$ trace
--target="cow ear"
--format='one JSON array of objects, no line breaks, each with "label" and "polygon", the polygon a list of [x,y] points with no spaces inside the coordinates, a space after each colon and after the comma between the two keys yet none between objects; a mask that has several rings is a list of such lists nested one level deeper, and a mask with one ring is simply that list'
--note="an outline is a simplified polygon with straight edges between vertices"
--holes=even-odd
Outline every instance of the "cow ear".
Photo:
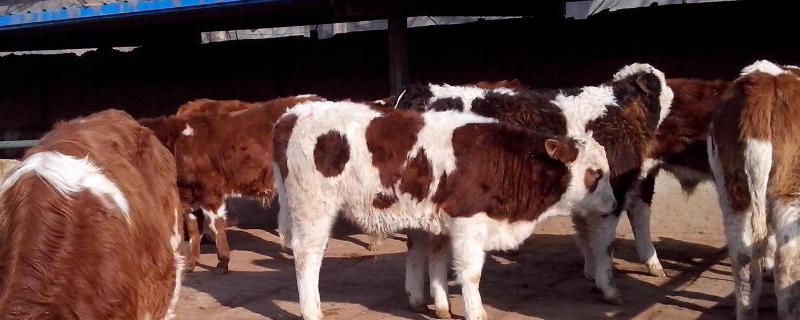
[{"label": "cow ear", "polygon": [[545,142],[545,148],[548,154],[552,159],[557,160],[564,163],[570,163],[574,161],[577,157],[578,150],[563,141],[555,140],[557,139],[547,139]]},{"label": "cow ear", "polygon": [[643,73],[636,76],[635,82],[639,89],[648,94],[656,94],[660,92],[660,82],[657,76],[651,73]]}]

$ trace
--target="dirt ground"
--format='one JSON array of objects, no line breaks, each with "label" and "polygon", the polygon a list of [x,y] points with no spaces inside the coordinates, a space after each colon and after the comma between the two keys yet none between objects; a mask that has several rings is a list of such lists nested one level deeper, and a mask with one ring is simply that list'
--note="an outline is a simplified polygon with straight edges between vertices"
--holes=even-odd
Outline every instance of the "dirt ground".
[{"label": "dirt ground", "polygon": [[[668,277],[659,278],[648,275],[644,266],[638,263],[631,230],[625,217],[620,223],[615,255],[616,280],[625,300],[623,307],[604,303],[592,283],[582,277],[582,260],[572,238],[572,231],[568,219],[553,219],[546,222],[518,253],[493,253],[487,256],[481,283],[481,293],[490,319],[732,319],[734,312],[732,277],[715,193],[711,184],[702,184],[691,197],[682,193],[673,178],[663,174],[657,185],[652,225],[653,239]],[[293,259],[282,251],[274,230],[232,228],[229,232],[232,255],[229,275],[217,275],[207,270],[217,262],[211,245],[204,245],[203,254],[194,273],[186,275],[178,309],[179,319],[299,319]],[[403,287],[405,247],[402,238],[390,239],[376,253],[366,250],[365,235],[343,233],[330,241],[321,272],[320,289],[326,319],[431,319],[432,313],[424,315],[409,311]],[[761,304],[760,319],[775,319],[775,300],[771,282],[766,282]],[[451,281],[449,293],[453,312],[457,317],[464,316],[459,287]]]}]

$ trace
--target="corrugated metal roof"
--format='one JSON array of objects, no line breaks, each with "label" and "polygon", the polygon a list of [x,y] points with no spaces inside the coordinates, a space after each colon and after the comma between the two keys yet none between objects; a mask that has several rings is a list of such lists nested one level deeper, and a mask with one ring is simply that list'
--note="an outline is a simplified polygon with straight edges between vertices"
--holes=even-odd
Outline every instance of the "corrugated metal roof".
[{"label": "corrugated metal roof", "polygon": [[733,1],[738,0],[585,0],[583,1],[574,1],[566,3],[566,16],[579,19],[584,19],[594,14],[605,10],[614,11],[622,9],[628,9],[644,7],[655,5],[665,5],[688,4]]},{"label": "corrugated metal roof", "polygon": [[124,2],[124,0],[117,1],[113,0],[99,1],[101,0],[49,0],[35,1],[13,0],[0,0],[0,16],[6,15],[23,14],[64,9],[74,7],[97,6],[108,3],[119,2]]}]

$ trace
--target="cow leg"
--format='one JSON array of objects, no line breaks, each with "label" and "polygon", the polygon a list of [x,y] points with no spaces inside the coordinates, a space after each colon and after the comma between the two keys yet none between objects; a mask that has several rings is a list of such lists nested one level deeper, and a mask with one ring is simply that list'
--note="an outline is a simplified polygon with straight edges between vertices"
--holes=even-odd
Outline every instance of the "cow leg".
[{"label": "cow leg", "polygon": [[226,274],[228,271],[228,266],[230,259],[230,250],[227,239],[225,218],[226,210],[224,202],[214,211],[208,210],[204,208],[203,212],[206,218],[208,218],[208,225],[210,229],[215,236],[216,249],[217,249],[218,262],[214,272],[218,274]]},{"label": "cow leg", "polygon": [[598,215],[594,214],[590,214],[587,218],[590,232],[590,240],[594,262],[595,272],[595,285],[603,294],[605,300],[613,304],[622,304],[622,299],[613,279],[613,246],[616,235],[616,229],[619,219],[619,214]]},{"label": "cow leg", "polygon": [[278,219],[278,231],[281,243],[283,249],[288,249],[291,247],[292,237],[291,229],[292,225],[287,194],[285,190],[285,186],[283,182],[283,178],[280,177],[279,169],[275,166],[274,171],[278,176],[275,180],[275,184],[278,192],[278,202],[279,206]]},{"label": "cow leg", "polygon": [[637,186],[626,194],[626,210],[634,235],[638,255],[641,262],[645,263],[649,273],[654,276],[661,277],[666,276],[657,254],[651,238],[650,229],[651,206],[654,193],[655,181],[660,171],[657,167],[649,170],[644,179],[640,180]]},{"label": "cow leg", "polygon": [[777,243],[775,273],[775,291],[778,302],[778,314],[780,319],[800,319],[800,204],[796,198],[789,201],[779,200],[773,201],[772,212],[773,222]]},{"label": "cow leg", "polygon": [[193,272],[196,262],[199,257],[200,253],[200,244],[202,236],[198,225],[197,216],[191,212],[187,214],[186,223],[188,231],[189,237],[189,253],[188,251],[185,267],[185,272]]},{"label": "cow leg", "polygon": [[230,250],[226,230],[227,224],[225,218],[218,218],[213,221],[214,228],[211,230],[216,234],[215,240],[218,258],[218,262],[214,272],[218,274],[224,274],[228,273],[228,267],[230,259]]},{"label": "cow leg", "polygon": [[425,273],[424,269],[426,258],[426,252],[428,248],[428,240],[429,236],[426,232],[417,230],[412,230],[407,232],[408,240],[407,244],[408,250],[408,254],[406,259],[405,280],[405,288],[409,301],[410,308],[415,312],[424,313],[428,310],[424,295],[424,279]]},{"label": "cow leg", "polygon": [[736,292],[737,308],[737,319],[741,320],[746,319],[756,319],[759,296],[761,285],[761,268],[758,262],[753,260],[755,257],[753,247],[753,239],[751,223],[752,218],[750,212],[735,212],[729,208],[723,208],[723,218],[725,226],[725,230],[733,274]]},{"label": "cow leg", "polygon": [[765,254],[762,261],[762,273],[765,278],[769,279],[773,278],[774,273],[775,259],[777,252],[777,241],[775,232],[772,227],[772,224],[769,224],[769,234],[767,240],[765,251]]},{"label": "cow leg", "polygon": [[483,264],[485,259],[485,253],[483,250],[483,240],[486,234],[481,234],[474,229],[481,229],[468,225],[471,221],[463,221],[463,226],[457,226],[452,235],[452,251],[455,271],[462,288],[462,295],[464,300],[465,316],[466,320],[483,320],[488,319],[487,315],[483,307],[479,290],[479,286]]},{"label": "cow leg", "polygon": [[662,266],[659,260],[651,238],[650,225],[651,210],[650,206],[637,196],[629,197],[629,204],[626,209],[627,214],[633,230],[637,251],[640,261],[645,263],[649,273],[653,276],[660,277],[666,276]]},{"label": "cow leg", "polygon": [[723,218],[725,232],[732,268],[737,305],[736,313],[739,320],[756,318],[762,282],[762,261],[768,241],[767,204],[767,180],[772,164],[771,146],[755,141],[746,141],[742,155],[743,168],[727,167],[720,157],[721,150],[715,150],[714,134],[711,139],[708,145],[709,163],[715,178],[715,183]]},{"label": "cow leg", "polygon": [[378,248],[382,245],[383,241],[386,237],[382,234],[380,233],[374,232],[368,234],[369,241],[368,250],[373,252],[378,250]]},{"label": "cow leg", "polygon": [[584,270],[583,272],[586,279],[593,280],[595,279],[595,269],[594,258],[590,242],[590,231],[588,227],[588,222],[586,217],[576,214],[572,215],[572,221],[576,232],[575,235],[575,241],[579,248],[584,260]]},{"label": "cow leg", "polygon": [[[323,318],[319,290],[319,274],[324,253],[335,219],[337,210],[332,210],[332,214],[303,214],[297,211],[292,212],[292,247],[294,256],[301,314],[305,320],[319,320]],[[298,215],[307,219],[298,219],[297,212],[302,214]]]},{"label": "cow leg", "polygon": [[429,241],[428,262],[430,282],[430,294],[434,301],[435,311],[437,318],[444,319],[449,319],[452,317],[449,306],[448,291],[448,283],[447,274],[450,255],[450,241],[448,237],[443,235],[431,236]]}]

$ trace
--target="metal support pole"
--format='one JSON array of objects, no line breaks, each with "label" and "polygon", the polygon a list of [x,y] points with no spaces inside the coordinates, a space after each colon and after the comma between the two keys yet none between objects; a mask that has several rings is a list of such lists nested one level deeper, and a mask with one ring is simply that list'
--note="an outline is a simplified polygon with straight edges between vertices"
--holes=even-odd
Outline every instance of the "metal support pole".
[{"label": "metal support pole", "polygon": [[0,149],[10,149],[25,148],[29,148],[34,146],[38,144],[39,140],[16,140],[14,141],[0,141]]},{"label": "metal support pole", "polygon": [[388,20],[388,36],[389,70],[389,86],[391,95],[398,95],[401,93],[403,86],[407,84],[408,76],[408,51],[407,28],[407,20],[405,14],[397,6],[389,13]]}]

